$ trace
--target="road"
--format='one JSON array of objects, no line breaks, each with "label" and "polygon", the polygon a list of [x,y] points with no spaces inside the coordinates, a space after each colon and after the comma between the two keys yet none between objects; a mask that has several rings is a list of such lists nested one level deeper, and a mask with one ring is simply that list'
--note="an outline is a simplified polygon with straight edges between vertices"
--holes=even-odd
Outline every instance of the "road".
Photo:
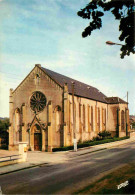
[{"label": "road", "polygon": [[118,147],[104,150],[93,153],[90,153],[79,156],[71,157],[70,155],[67,161],[59,164],[47,164],[37,167],[5,175],[0,175],[0,184],[3,194],[54,194],[71,193],[87,185],[91,182],[97,177],[97,178],[102,176],[112,169],[120,167],[127,163],[135,160],[135,143],[133,142]]}]

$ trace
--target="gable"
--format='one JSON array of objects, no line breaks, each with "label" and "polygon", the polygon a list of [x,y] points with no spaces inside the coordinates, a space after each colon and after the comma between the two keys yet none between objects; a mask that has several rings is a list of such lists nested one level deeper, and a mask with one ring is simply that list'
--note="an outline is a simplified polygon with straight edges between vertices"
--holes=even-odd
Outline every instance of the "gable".
[{"label": "gable", "polygon": [[[56,87],[56,88],[60,89],[62,87],[56,82],[48,75],[41,69],[41,65],[36,64],[34,68],[32,70],[24,79],[16,88],[12,93],[13,93],[13,94],[17,92],[23,87],[27,86],[28,83],[29,85],[30,80],[34,80],[37,73],[38,74],[40,75],[38,76],[42,75],[46,76],[45,77],[50,83],[55,85]],[[34,88],[34,85],[33,86]]]}]

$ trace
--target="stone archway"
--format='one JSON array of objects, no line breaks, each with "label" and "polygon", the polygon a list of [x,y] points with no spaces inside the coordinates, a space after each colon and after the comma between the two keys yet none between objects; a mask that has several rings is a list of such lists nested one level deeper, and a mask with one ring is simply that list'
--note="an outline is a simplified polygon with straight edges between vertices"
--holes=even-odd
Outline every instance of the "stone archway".
[{"label": "stone archway", "polygon": [[41,127],[37,124],[35,124],[32,129],[32,138],[33,136],[32,141],[33,139],[33,145],[32,143],[34,151],[41,151],[42,149],[42,134]]}]

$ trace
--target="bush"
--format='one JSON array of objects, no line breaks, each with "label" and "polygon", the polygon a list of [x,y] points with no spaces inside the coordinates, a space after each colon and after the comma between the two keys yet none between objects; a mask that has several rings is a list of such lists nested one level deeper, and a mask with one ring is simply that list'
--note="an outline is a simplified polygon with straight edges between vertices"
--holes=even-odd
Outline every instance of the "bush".
[{"label": "bush", "polygon": [[[127,137],[123,137],[119,138],[118,137],[110,138],[110,137],[106,139],[98,140],[91,141],[90,139],[90,141],[86,141],[82,143],[78,143],[77,148],[81,148],[97,145],[111,142],[118,141],[126,139],[130,138],[129,137],[128,135]],[[73,150],[74,148],[74,146],[66,146],[64,147],[54,148],[53,147],[52,152],[64,151]]]},{"label": "bush", "polygon": [[7,150],[8,150],[8,145],[2,145],[1,144],[0,149]]},{"label": "bush", "polygon": [[110,137],[111,137],[111,133],[108,131],[102,131],[104,132],[99,132],[98,135],[100,137],[103,139]]}]

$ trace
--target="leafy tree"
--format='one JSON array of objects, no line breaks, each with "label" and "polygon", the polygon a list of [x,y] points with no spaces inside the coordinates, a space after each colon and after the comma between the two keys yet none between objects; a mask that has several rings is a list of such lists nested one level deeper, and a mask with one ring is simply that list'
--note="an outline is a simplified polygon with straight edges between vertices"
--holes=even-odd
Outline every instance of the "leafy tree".
[{"label": "leafy tree", "polygon": [[4,118],[2,121],[0,118],[0,133],[4,131],[7,131],[9,126],[9,119],[8,118]]},{"label": "leafy tree", "polygon": [[90,23],[89,24],[84,30],[82,33],[82,37],[87,37],[88,35],[90,36],[93,30],[100,29],[102,26],[102,18],[104,15],[106,11],[110,11],[116,17],[114,18],[120,21],[119,27],[119,30],[121,33],[118,40],[126,42],[121,47],[121,58],[124,58],[124,56],[128,55],[129,57],[130,53],[133,53],[134,55],[135,51],[135,38],[134,23],[135,9],[134,0],[109,0],[111,1],[105,0],[91,0],[90,3],[87,4],[85,8],[81,9],[77,14],[84,19],[90,19]]},{"label": "leafy tree", "polygon": [[9,127],[9,118],[2,118],[4,119],[0,119],[0,149],[8,149],[9,140],[9,136],[7,131]]}]

